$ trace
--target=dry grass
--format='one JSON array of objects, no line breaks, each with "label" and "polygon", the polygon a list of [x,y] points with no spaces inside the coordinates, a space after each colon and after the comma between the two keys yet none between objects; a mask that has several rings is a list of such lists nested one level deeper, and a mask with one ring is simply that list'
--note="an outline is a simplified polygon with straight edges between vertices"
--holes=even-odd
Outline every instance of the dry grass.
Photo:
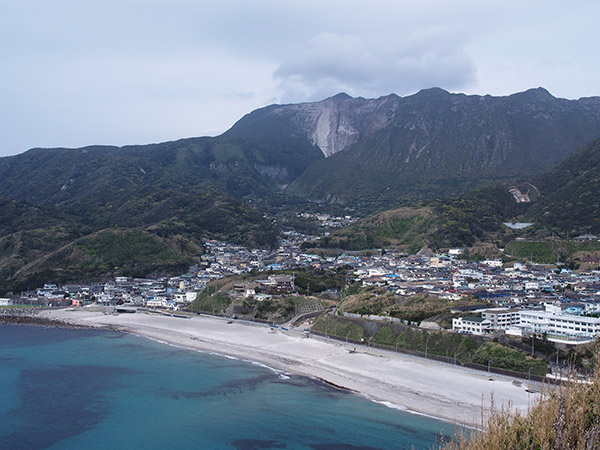
[{"label": "dry grass", "polygon": [[591,383],[568,382],[556,389],[548,390],[526,415],[506,409],[494,409],[492,404],[492,411],[486,421],[486,431],[473,433],[469,437],[463,434],[456,436],[450,443],[442,444],[441,448],[455,450],[504,450],[508,449],[541,450],[551,449],[558,450],[587,450],[600,449],[600,370],[596,370],[595,376]]}]

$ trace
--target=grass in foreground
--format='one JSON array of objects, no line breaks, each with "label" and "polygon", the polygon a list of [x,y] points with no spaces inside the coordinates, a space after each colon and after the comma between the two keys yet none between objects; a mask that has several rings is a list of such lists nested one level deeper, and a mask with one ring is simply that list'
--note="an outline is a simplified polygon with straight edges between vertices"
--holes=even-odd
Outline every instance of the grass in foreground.
[{"label": "grass in foreground", "polygon": [[526,415],[503,408],[498,410],[493,408],[485,424],[486,431],[472,433],[467,437],[460,435],[441,447],[447,450],[502,450],[511,449],[544,450],[548,449],[561,450],[587,450],[600,449],[600,371],[597,367],[595,376],[591,383],[579,383],[572,381],[555,390],[545,393]]}]

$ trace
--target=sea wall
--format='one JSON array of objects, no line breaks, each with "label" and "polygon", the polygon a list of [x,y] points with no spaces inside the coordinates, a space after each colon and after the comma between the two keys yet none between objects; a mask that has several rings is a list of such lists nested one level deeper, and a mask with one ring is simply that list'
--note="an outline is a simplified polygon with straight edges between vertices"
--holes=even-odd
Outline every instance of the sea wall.
[{"label": "sea wall", "polygon": [[0,324],[30,325],[39,326],[48,326],[60,328],[87,328],[89,327],[67,323],[62,321],[54,320],[39,316],[39,313],[48,308],[34,308],[30,307],[16,308],[12,307],[10,308],[0,308]]}]

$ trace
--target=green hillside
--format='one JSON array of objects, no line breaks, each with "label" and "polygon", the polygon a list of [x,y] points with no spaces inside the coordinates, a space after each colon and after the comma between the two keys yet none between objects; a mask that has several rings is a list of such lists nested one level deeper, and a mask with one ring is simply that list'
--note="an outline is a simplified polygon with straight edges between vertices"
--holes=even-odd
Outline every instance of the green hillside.
[{"label": "green hillside", "polygon": [[600,234],[600,139],[585,146],[551,171],[537,180],[538,185],[542,194],[539,200],[528,212],[527,217],[560,234],[564,237],[568,232],[571,237],[587,233]]},{"label": "green hillside", "polygon": [[195,263],[203,252],[202,238],[213,238],[254,247],[274,247],[277,242],[277,230],[258,211],[228,196],[214,192],[191,194],[167,190],[159,191],[146,189],[116,196],[104,203],[91,197],[89,205],[82,202],[79,214],[66,214],[56,207],[43,208],[8,200],[2,200],[2,210],[8,212],[0,217],[0,294],[37,287],[49,281],[59,282],[98,279],[117,275],[144,276],[150,273],[179,274]]},{"label": "green hillside", "polygon": [[121,275],[142,277],[152,273],[163,274],[175,274],[184,272],[190,264],[197,263],[202,252],[202,243],[189,240],[180,236],[164,238],[147,231],[137,230],[104,230],[73,241],[53,251],[49,251],[16,270],[4,285],[4,289],[17,291],[40,286],[47,282],[88,281]]},{"label": "green hillside", "polygon": [[[0,292],[35,287],[43,280],[76,281],[85,277],[111,276],[116,273],[143,275],[152,272],[177,274],[202,253],[202,238],[218,239],[253,247],[271,248],[277,245],[277,231],[261,210],[273,198],[275,203],[281,196],[279,186],[298,176],[309,163],[323,155],[311,145],[291,140],[285,143],[268,143],[229,138],[197,138],[144,146],[114,147],[89,147],[78,149],[34,149],[20,155],[0,159],[0,197],[0,248]],[[141,261],[121,254],[110,254],[115,245],[147,257]],[[93,241],[94,257],[82,250],[85,239]]]},{"label": "green hillside", "polygon": [[34,149],[20,155],[0,159],[0,196],[23,200],[35,205],[46,206],[63,205],[67,207],[91,201],[98,203],[105,202],[122,193],[126,195],[131,191],[145,188],[179,190],[184,192],[212,190],[219,190],[238,198],[268,198],[270,194],[279,190],[278,185],[287,184],[303,172],[310,163],[323,157],[320,151],[307,143],[294,140],[276,143],[263,143],[238,139],[212,138],[193,138],[183,140],[142,146],[112,147],[95,146],[77,149]]},{"label": "green hillside", "polygon": [[[580,242],[569,240],[545,240],[543,241],[511,241],[506,245],[505,252],[508,256],[530,261],[534,263],[547,264],[553,264],[557,262],[566,263],[571,266],[579,266],[585,262],[588,257],[600,257],[600,242],[595,241],[587,242]],[[597,267],[596,263],[593,268]]]},{"label": "green hillside", "polygon": [[517,204],[506,186],[498,186],[480,189],[456,198],[440,199],[418,206],[409,206],[383,212],[373,215],[318,241],[316,245],[326,248],[338,248],[352,250],[375,248],[398,247],[412,254],[425,245],[435,248],[446,248],[458,246],[471,246],[479,241],[490,241],[495,242],[513,239],[513,232],[502,223],[520,215],[526,208],[526,204]]},{"label": "green hillside", "polygon": [[335,232],[329,236],[322,238],[315,243],[305,243],[305,247],[316,245],[323,248],[337,248],[345,250],[358,250],[371,248],[400,247],[410,252],[415,252],[425,245],[427,236],[423,231],[432,227],[436,216],[431,208],[403,207],[370,216],[356,223]]},{"label": "green hillside", "polygon": [[[446,248],[456,246],[471,246],[479,242],[490,242],[502,247],[517,237],[543,238],[555,235],[563,239],[587,233],[600,235],[600,140],[596,140],[578,151],[554,169],[523,184],[536,187],[530,202],[517,203],[508,188],[512,186],[521,186],[521,183],[483,188],[452,198],[442,198],[415,206],[386,211],[371,216],[318,242],[319,246],[353,250],[394,246],[413,251],[424,244],[434,248]],[[595,252],[596,248],[587,248],[586,244],[549,242],[521,243],[512,242],[506,252],[518,258],[533,257],[534,261],[552,263],[557,259],[566,260],[577,259],[577,253],[588,251]],[[533,226],[522,231],[514,231],[502,224],[511,221],[534,222]]]}]

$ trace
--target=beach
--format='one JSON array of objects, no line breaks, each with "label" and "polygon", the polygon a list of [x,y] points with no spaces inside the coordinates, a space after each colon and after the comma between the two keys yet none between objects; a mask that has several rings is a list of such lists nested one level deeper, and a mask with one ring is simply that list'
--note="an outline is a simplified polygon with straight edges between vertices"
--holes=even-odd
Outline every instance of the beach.
[{"label": "beach", "polygon": [[536,401],[539,394],[530,392],[540,390],[536,384],[530,389],[528,382],[492,374],[468,370],[424,359],[331,340],[304,337],[302,333],[271,328],[263,325],[204,316],[181,318],[156,314],[138,313],[107,314],[80,309],[44,310],[40,316],[74,325],[106,328],[136,334],[169,344],[191,349],[231,356],[257,362],[292,375],[296,374],[316,378],[386,405],[468,426],[480,427],[492,403],[497,408],[510,406],[512,410],[527,411],[529,405]]}]

